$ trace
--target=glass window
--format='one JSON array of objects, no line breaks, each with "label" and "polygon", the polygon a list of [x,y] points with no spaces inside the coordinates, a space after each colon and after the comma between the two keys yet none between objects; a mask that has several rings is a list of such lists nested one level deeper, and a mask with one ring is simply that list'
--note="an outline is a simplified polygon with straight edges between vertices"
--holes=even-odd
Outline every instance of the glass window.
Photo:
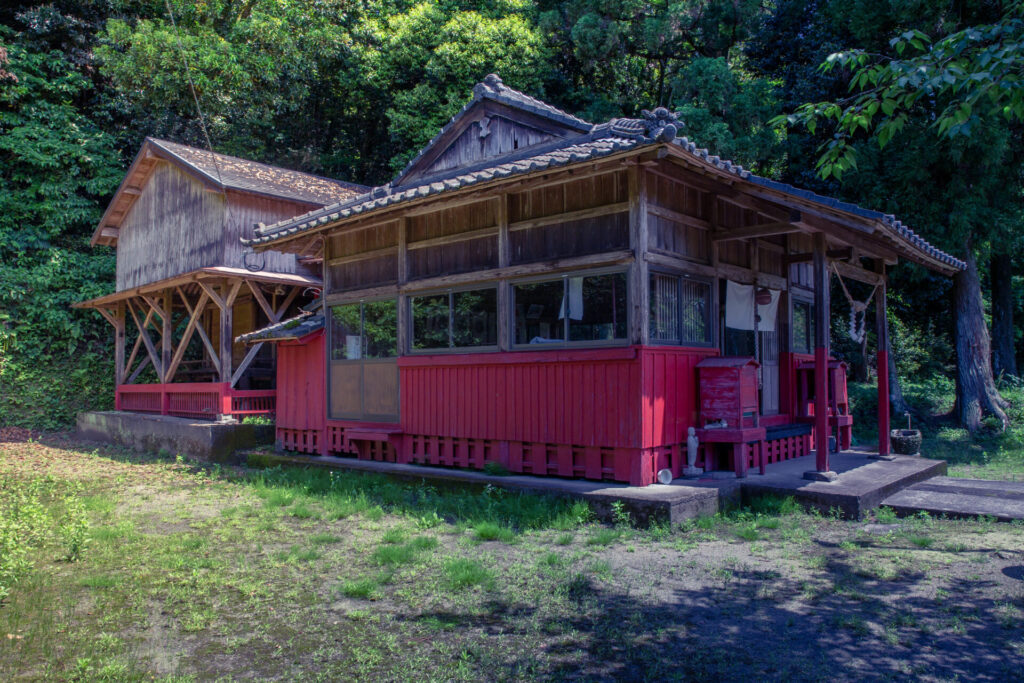
[{"label": "glass window", "polygon": [[331,306],[331,360],[354,360],[362,357],[361,315],[361,307],[359,303]]},{"label": "glass window", "polygon": [[411,347],[415,350],[449,348],[450,339],[450,311],[448,294],[412,297],[413,342]]},{"label": "glass window", "polygon": [[652,341],[686,344],[709,345],[712,341],[712,325],[711,310],[712,292],[710,283],[699,280],[661,274],[652,274],[650,281],[650,336]]},{"label": "glass window", "polygon": [[515,344],[534,344],[574,342],[623,340],[627,338],[627,279],[624,273],[566,277],[558,280],[514,285]]},{"label": "glass window", "polygon": [[792,347],[792,351],[799,353],[811,353],[814,337],[812,307],[810,303],[801,301],[793,301]]},{"label": "glass window", "polygon": [[365,357],[370,358],[388,358],[397,356],[397,300],[385,300],[383,301],[367,302],[363,303],[363,331],[365,339]]},{"label": "glass window", "polygon": [[475,347],[498,346],[497,317],[497,288],[451,293],[452,326],[452,347]]},{"label": "glass window", "polygon": [[492,347],[497,345],[497,288],[412,297],[413,341],[413,350],[427,350],[457,348]]},{"label": "glass window", "polygon": [[397,304],[395,300],[340,305],[331,307],[331,360],[357,360],[363,358],[385,358],[397,356]]},{"label": "glass window", "polygon": [[538,344],[564,341],[565,335],[564,319],[560,314],[564,296],[564,282],[560,279],[553,281],[514,285],[515,317],[515,344]]},{"label": "glass window", "polygon": [[562,311],[569,320],[569,341],[592,341],[625,339],[627,334],[626,274],[622,273],[615,274],[566,278],[566,311]]},{"label": "glass window", "polygon": [[711,329],[711,285],[706,282],[682,278],[681,282],[682,296],[681,337],[683,343],[711,344],[712,340]]},{"label": "glass window", "polygon": [[679,341],[679,278],[660,274],[652,274],[650,281],[650,338],[654,341]]}]

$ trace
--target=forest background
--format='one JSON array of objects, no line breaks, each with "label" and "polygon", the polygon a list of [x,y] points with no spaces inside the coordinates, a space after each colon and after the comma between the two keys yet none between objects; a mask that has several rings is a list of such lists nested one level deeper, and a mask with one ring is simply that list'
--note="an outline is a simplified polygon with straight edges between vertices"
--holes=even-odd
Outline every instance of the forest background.
[{"label": "forest background", "polygon": [[[906,263],[893,270],[888,297],[894,362],[909,405],[896,404],[924,418],[950,411],[946,429],[966,421],[979,440],[997,433],[1015,449],[1024,436],[982,403],[973,418],[957,403],[957,310],[966,288],[980,295],[976,324],[991,335],[994,385],[1006,396],[1023,396],[1016,376],[1024,346],[1024,286],[1024,128],[1019,115],[996,116],[981,107],[954,110],[953,125],[935,130],[962,81],[914,91],[914,102],[882,100],[877,119],[865,121],[848,85],[861,73],[879,73],[903,57],[927,56],[937,40],[996,25],[995,41],[1020,64],[1021,24],[1007,21],[1020,2],[905,0],[566,0],[529,0],[404,2],[393,0],[61,0],[5,4],[0,10],[0,425],[66,429],[80,410],[110,408],[113,395],[112,330],[97,314],[71,309],[70,303],[111,292],[114,279],[114,250],[89,247],[89,236],[146,135],[206,147],[182,58],[186,54],[215,151],[373,186],[388,181],[470,97],[473,84],[494,71],[508,84],[594,122],[663,105],[681,113],[686,137],[760,174],[897,215],[926,239],[976,266],[975,272],[955,282]],[[873,375],[874,334],[861,347],[847,341],[847,301],[833,296],[833,344],[861,381]],[[818,108],[819,115],[783,119],[806,103],[840,103],[837,109]],[[976,67],[962,82],[987,87],[991,69]],[[868,429],[874,395],[854,391]],[[820,68],[830,54],[853,48],[856,59]],[[840,163],[820,165],[823,150]]]}]

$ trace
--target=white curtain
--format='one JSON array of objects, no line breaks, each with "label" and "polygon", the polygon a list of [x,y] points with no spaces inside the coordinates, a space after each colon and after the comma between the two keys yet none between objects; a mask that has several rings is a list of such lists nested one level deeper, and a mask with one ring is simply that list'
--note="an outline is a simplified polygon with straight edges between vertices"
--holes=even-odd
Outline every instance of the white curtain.
[{"label": "white curtain", "polygon": [[[731,281],[727,281],[726,302],[726,326],[737,330],[754,330],[755,286],[745,285]],[[767,332],[775,331],[780,292],[775,290],[770,290],[771,300],[768,304],[757,305],[757,312],[760,317],[758,324],[758,330]]]}]

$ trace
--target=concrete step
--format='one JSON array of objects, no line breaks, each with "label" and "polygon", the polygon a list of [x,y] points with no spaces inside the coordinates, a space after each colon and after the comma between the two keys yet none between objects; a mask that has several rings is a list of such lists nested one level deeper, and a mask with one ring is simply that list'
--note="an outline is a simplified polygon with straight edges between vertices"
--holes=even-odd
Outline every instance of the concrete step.
[{"label": "concrete step", "polygon": [[922,511],[935,515],[964,518],[987,516],[993,517],[1001,521],[1024,520],[1024,482],[1012,482],[953,478],[946,476],[938,476],[910,486],[884,499],[881,504],[891,507],[900,515],[910,515]]}]

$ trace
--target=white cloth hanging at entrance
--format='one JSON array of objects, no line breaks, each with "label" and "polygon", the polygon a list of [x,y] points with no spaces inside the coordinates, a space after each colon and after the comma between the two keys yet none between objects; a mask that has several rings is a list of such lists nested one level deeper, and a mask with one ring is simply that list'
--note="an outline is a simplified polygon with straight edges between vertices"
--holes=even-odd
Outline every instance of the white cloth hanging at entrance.
[{"label": "white cloth hanging at entrance", "polygon": [[[731,281],[727,281],[726,302],[726,326],[735,329],[752,331],[754,327],[755,286],[745,285]],[[757,311],[760,318],[758,325],[759,331],[768,332],[775,331],[780,292],[776,290],[769,290],[772,300],[767,304],[757,306]]]},{"label": "white cloth hanging at entrance", "polygon": [[558,318],[563,320],[566,316],[566,301],[568,301],[568,317],[572,320],[583,320],[583,277],[570,277],[568,280],[568,295],[563,299]]}]

